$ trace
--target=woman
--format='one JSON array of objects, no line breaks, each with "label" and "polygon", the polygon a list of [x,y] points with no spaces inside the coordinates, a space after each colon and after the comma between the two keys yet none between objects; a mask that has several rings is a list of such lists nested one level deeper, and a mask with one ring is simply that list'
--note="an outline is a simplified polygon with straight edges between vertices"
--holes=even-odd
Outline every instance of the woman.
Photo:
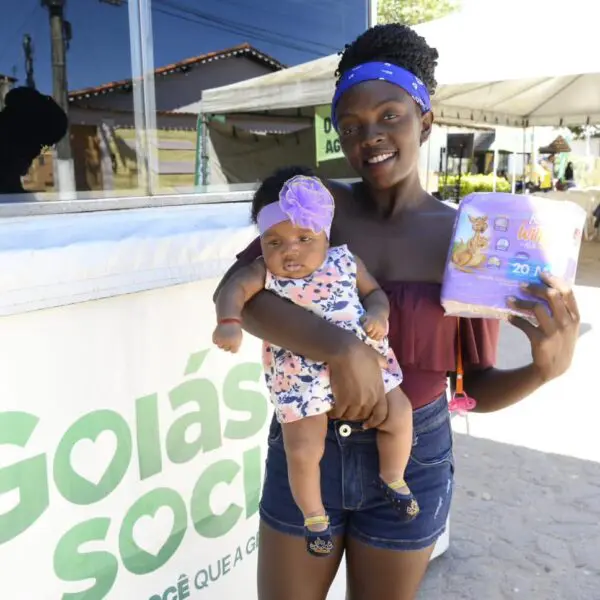
[{"label": "woman", "polygon": [[577,186],[576,185],[574,175],[574,168],[573,163],[569,161],[566,166],[563,178],[563,184],[566,190]]},{"label": "woman", "polygon": [[[433,116],[426,100],[435,89],[434,69],[438,55],[412,29],[399,25],[382,25],[369,30],[346,48],[341,59],[334,117],[345,156],[363,180],[350,188],[331,184],[337,205],[331,244],[347,243],[384,287],[391,302],[390,340],[404,371],[403,389],[412,401],[415,442],[405,479],[420,503],[421,515],[409,524],[401,524],[373,484],[379,474],[374,431],[363,431],[351,423],[368,419],[373,427],[385,420],[387,410],[376,353],[344,331],[265,291],[246,305],[243,327],[254,335],[292,351],[329,364],[336,405],[321,466],[323,496],[337,544],[334,557],[320,560],[309,556],[304,549],[302,518],[289,492],[280,427],[274,422],[271,427],[261,510],[258,586],[259,600],[324,600],[346,551],[348,600],[414,600],[437,538],[443,533],[450,505],[453,477],[451,430],[445,393],[447,372],[456,369],[457,320],[444,317],[440,304],[440,285],[456,212],[425,193],[418,180],[418,150],[431,134]],[[530,289],[532,300],[517,305],[534,311],[541,323],[539,329],[518,318],[511,321],[526,333],[531,343],[533,364],[506,372],[493,368],[498,332],[498,322],[461,320],[461,344],[466,361],[465,385],[480,411],[493,411],[514,404],[569,368],[580,323],[573,292],[557,280]],[[408,85],[377,78],[352,85],[352,69],[376,61],[405,69],[422,88],[422,94],[414,94]],[[257,243],[244,250],[230,272],[259,256]],[[551,304],[551,316],[538,301],[544,299]]]}]

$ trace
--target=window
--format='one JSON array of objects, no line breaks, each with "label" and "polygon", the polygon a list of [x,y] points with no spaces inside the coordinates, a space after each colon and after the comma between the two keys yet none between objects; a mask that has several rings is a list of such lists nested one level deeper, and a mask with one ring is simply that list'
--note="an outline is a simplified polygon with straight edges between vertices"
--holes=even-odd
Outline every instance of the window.
[{"label": "window", "polygon": [[315,148],[315,107],[300,105],[274,111],[257,103],[251,110],[227,111],[213,106],[210,113],[202,111],[202,99],[206,90],[250,81],[243,94],[259,96],[261,77],[336,53],[366,28],[368,1],[355,0],[209,0],[202,3],[192,0],[23,0],[14,6],[2,3],[0,27],[0,202],[63,199],[100,199],[246,190],[280,164],[299,163],[316,166],[325,176],[350,177],[345,161],[338,158],[317,164]]},{"label": "window", "polygon": [[[132,67],[128,9],[120,6],[118,0],[24,0],[16,3],[2,3],[0,23],[0,160],[0,202],[15,202],[32,199],[30,192],[38,199],[104,197],[118,193],[139,194],[143,188],[138,177],[136,164],[135,123],[131,93]],[[115,100],[109,108],[103,100],[109,97]]]},{"label": "window", "polygon": [[[351,175],[343,158],[316,165],[315,146],[315,107],[299,105],[273,110],[260,101],[263,77],[282,72],[286,68],[334,55],[367,27],[367,2],[359,0],[210,0],[200,3],[194,0],[151,0],[154,44],[154,83],[156,140],[154,145],[158,175],[153,183],[158,193],[182,193],[248,187],[280,165],[299,163],[318,167],[323,174],[334,176]],[[244,86],[236,92],[227,92],[228,98],[257,98],[255,105],[232,110],[224,104],[211,107],[211,112],[203,113],[201,102],[206,90],[234,84]]]}]

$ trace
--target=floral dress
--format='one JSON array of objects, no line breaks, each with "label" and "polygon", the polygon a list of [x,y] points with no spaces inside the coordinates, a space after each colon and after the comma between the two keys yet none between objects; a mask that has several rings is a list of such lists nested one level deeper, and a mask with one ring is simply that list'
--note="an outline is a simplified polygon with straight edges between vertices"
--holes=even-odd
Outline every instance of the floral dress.
[{"label": "floral dress", "polygon": [[[352,254],[344,244],[329,249],[327,257],[322,265],[307,278],[295,279],[276,277],[267,270],[265,288],[284,298],[353,333],[361,340],[374,348],[388,359],[388,367],[382,373],[386,393],[402,383],[402,372],[386,337],[378,342],[368,337],[359,320],[366,312],[360,301],[357,286],[357,264]],[[325,363],[313,361],[266,342],[263,346],[263,363],[266,381],[279,423],[287,423],[329,411],[334,403],[331,387],[328,367]]]}]

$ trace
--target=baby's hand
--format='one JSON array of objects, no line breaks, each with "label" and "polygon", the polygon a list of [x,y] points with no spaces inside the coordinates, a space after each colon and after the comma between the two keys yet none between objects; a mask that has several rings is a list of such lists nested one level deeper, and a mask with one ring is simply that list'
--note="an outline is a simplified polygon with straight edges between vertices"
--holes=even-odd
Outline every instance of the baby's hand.
[{"label": "baby's hand", "polygon": [[388,320],[377,315],[367,313],[362,317],[361,322],[365,331],[369,337],[377,341],[381,341],[388,333]]},{"label": "baby's hand", "polygon": [[241,325],[237,323],[228,323],[224,324],[218,324],[213,333],[212,339],[214,344],[223,350],[234,353],[238,351],[241,345],[243,334]]}]

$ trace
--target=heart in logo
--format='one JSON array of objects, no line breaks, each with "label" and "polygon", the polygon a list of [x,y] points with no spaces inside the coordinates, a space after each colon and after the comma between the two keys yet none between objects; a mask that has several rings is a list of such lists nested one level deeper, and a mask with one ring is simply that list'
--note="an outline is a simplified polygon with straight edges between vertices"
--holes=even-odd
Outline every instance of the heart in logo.
[{"label": "heart in logo", "polygon": [[94,440],[87,438],[81,439],[72,447],[70,458],[71,465],[74,471],[81,477],[93,484],[98,485],[108,468],[116,453],[118,441],[115,432],[108,430],[104,430]]},{"label": "heart in logo", "polygon": [[20,490],[16,488],[6,492],[0,494],[0,515],[5,515],[13,510],[19,506],[21,497]]},{"label": "heart in logo", "polygon": [[153,556],[156,557],[167,542],[173,529],[175,516],[172,510],[165,506],[160,506],[154,515],[144,515],[139,518],[134,525],[132,531],[132,536],[135,543],[140,549]]}]

